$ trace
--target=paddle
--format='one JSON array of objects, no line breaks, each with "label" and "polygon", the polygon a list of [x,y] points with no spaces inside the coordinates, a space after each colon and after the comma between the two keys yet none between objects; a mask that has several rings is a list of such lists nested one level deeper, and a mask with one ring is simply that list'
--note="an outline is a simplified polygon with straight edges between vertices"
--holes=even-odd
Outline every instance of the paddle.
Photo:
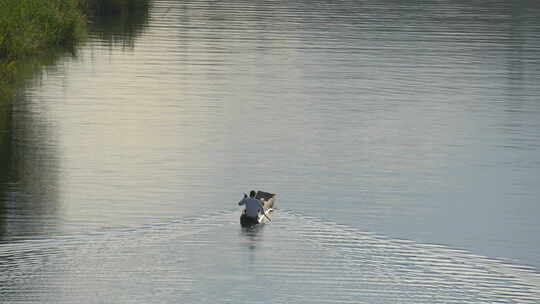
[{"label": "paddle", "polygon": [[261,203],[261,205],[263,212],[262,212],[265,217],[271,222],[273,221],[267,216],[265,211],[264,208],[264,203]]}]

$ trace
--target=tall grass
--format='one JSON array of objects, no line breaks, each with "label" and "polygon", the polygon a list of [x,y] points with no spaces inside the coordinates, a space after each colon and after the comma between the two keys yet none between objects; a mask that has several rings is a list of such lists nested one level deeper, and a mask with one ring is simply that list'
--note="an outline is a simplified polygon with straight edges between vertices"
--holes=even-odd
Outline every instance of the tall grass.
[{"label": "tall grass", "polygon": [[19,62],[48,52],[51,48],[72,47],[84,36],[86,23],[86,15],[112,15],[122,13],[126,13],[130,10],[147,7],[150,0],[0,0],[0,98],[11,93],[15,80],[20,73]]},{"label": "tall grass", "polygon": [[0,0],[0,59],[5,62],[10,62],[45,50],[50,47],[55,47],[74,43],[77,39],[78,35],[82,32],[83,22],[83,16],[80,9],[81,5],[80,0]]},{"label": "tall grass", "polygon": [[82,13],[80,0],[0,0],[0,94],[7,95],[10,90],[10,84],[13,83],[19,71],[19,60],[47,52],[48,49],[63,46],[72,46],[84,30],[84,18]]}]

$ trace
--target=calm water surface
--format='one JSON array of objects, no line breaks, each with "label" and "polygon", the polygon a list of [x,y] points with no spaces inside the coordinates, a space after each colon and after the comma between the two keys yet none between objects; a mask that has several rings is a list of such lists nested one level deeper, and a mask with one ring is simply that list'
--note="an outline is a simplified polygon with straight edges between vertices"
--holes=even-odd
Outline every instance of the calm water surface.
[{"label": "calm water surface", "polygon": [[[540,30],[540,5],[535,1],[419,1],[405,2],[382,0],[324,2],[300,1],[155,1],[149,13],[116,20],[95,20],[91,36],[75,57],[64,57],[35,78],[13,104],[0,109],[0,303],[243,303],[410,303],[540,303]],[[271,223],[258,230],[246,232],[239,229],[237,200],[252,188],[278,193],[278,207]]]}]

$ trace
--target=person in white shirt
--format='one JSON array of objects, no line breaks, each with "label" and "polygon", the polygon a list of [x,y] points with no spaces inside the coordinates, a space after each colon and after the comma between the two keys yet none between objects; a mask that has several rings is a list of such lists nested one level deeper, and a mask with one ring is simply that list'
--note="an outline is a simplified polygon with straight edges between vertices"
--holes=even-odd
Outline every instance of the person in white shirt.
[{"label": "person in white shirt", "polygon": [[261,201],[255,198],[256,192],[252,190],[249,197],[246,196],[248,195],[244,195],[244,198],[237,204],[240,205],[245,205],[245,214],[249,217],[257,222],[258,222],[258,218],[259,212],[264,212],[263,207],[263,205]]}]

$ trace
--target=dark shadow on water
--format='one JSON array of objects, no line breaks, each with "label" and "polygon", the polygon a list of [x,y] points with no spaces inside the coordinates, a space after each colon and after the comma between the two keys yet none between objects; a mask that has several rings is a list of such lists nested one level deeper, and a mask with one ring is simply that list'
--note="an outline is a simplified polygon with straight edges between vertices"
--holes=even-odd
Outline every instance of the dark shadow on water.
[{"label": "dark shadow on water", "polygon": [[249,250],[253,250],[257,249],[257,243],[261,241],[262,241],[262,237],[265,225],[266,224],[259,224],[261,225],[256,225],[251,227],[245,228],[241,227],[241,236],[242,236],[249,240],[248,245]]},{"label": "dark shadow on water", "polygon": [[[42,76],[50,71],[57,73],[55,65],[58,61],[67,56],[77,57],[77,45],[72,49],[53,49],[38,57],[28,58],[18,64],[18,72],[15,80],[11,86],[13,91],[19,91],[16,95],[7,99],[0,95],[0,242],[48,235],[58,231],[59,213],[58,174],[60,170],[58,144],[56,143],[55,128],[45,113],[41,113],[39,103],[46,103],[48,100],[35,100],[30,96],[24,95],[27,88],[40,86]],[[137,37],[141,34],[148,22],[148,9],[140,9],[114,16],[95,16],[90,19],[89,31],[105,41],[112,47],[119,46],[133,48]]]},{"label": "dark shadow on water", "polygon": [[2,236],[7,232],[7,225],[5,220],[7,211],[6,204],[9,176],[12,152],[11,154],[11,142],[12,130],[11,126],[12,108],[11,104],[5,103],[0,103],[0,240],[2,240]]},{"label": "dark shadow on water", "polygon": [[130,49],[134,48],[136,40],[147,27],[149,19],[149,13],[147,9],[140,9],[117,15],[110,15],[92,16],[90,21],[89,30],[92,35],[106,42],[111,46],[119,46]]},{"label": "dark shadow on water", "polygon": [[57,71],[55,64],[62,58],[78,56],[76,46],[65,48],[53,48],[39,55],[23,59],[16,63],[17,71],[7,85],[11,94],[0,96],[0,242],[46,235],[49,233],[45,227],[55,222],[57,203],[55,190],[57,185],[56,170],[50,170],[56,166],[57,153],[53,143],[55,138],[51,134],[51,123],[42,115],[34,115],[39,107],[39,101],[33,101],[25,92],[28,88],[40,86],[45,74]]},{"label": "dark shadow on water", "polygon": [[47,235],[57,230],[58,218],[58,155],[56,146],[51,144],[54,140],[54,132],[45,118],[39,115],[31,115],[33,103],[24,96],[20,96],[0,110],[0,241],[8,241],[12,239],[21,239]]}]

